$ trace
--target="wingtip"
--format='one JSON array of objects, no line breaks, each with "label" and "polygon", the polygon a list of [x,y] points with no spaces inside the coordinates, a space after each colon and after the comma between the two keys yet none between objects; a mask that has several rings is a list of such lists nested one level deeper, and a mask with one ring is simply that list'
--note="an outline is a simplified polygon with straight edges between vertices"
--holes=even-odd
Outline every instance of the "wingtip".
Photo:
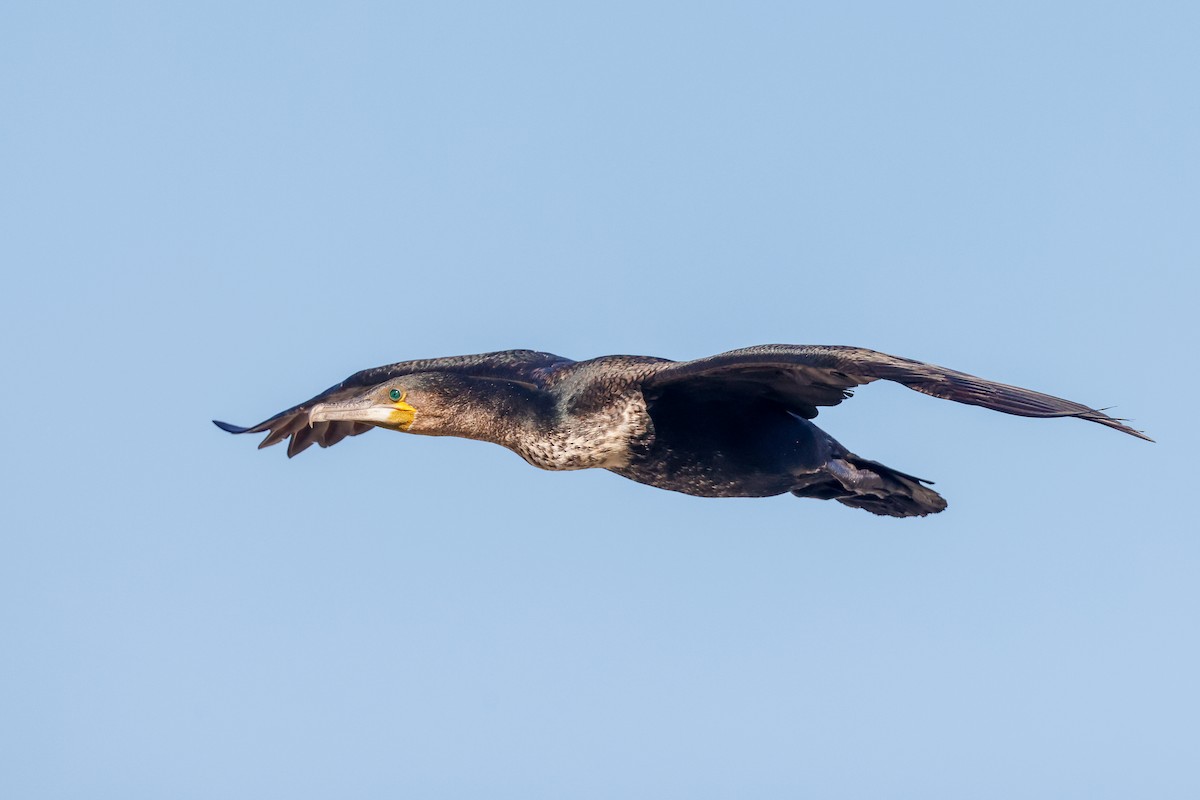
[{"label": "wingtip", "polygon": [[1114,429],[1148,442],[1155,443],[1155,440],[1142,431],[1135,429],[1126,423],[1130,421],[1119,418],[1114,418],[1105,416],[1103,419],[1092,418],[1092,419]]},{"label": "wingtip", "polygon": [[233,434],[240,434],[248,432],[249,428],[235,425],[225,422],[217,420],[212,420],[213,424],[224,431]]},{"label": "wingtip", "polygon": [[1121,424],[1115,427],[1119,430],[1135,437],[1152,443],[1156,443],[1156,441],[1142,431],[1133,428],[1127,424],[1123,424],[1127,420],[1120,420]]},{"label": "wingtip", "polygon": [[1084,418],[1091,420],[1140,439],[1153,443],[1156,441],[1141,430],[1134,429],[1130,424],[1131,420],[1125,418],[1113,417],[1103,413],[1110,408],[1094,410],[1091,415],[1084,415]]}]

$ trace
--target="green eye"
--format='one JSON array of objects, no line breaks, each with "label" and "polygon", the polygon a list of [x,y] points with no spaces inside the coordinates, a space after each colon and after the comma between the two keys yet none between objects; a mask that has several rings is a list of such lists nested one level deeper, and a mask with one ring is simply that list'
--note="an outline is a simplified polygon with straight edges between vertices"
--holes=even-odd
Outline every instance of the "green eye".
[{"label": "green eye", "polygon": [[402,392],[398,389],[394,388],[389,392],[389,396],[392,401],[399,401],[402,396]]}]

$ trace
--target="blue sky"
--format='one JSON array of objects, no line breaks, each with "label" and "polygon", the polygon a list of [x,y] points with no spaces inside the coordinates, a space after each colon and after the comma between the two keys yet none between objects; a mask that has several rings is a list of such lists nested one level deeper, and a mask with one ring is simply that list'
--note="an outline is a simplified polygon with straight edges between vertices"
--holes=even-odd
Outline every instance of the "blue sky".
[{"label": "blue sky", "polygon": [[[0,245],[6,405],[5,520],[0,557],[0,795],[31,798],[84,797],[1196,797],[1200,717],[1194,404],[1200,162],[1198,15],[1194,4],[264,4],[75,3],[13,6],[0,14]],[[890,520],[816,500],[702,500],[650,489],[600,471],[545,474],[494,445],[375,432],[292,460],[214,429],[212,417],[252,424],[365,367],[405,359],[529,346],[575,358],[631,352],[683,359],[764,342],[859,344],[1114,408],[1160,441],[1152,445],[1080,422],[1012,418],[876,384],[819,419],[857,453],[935,480],[950,509],[926,520]]]}]

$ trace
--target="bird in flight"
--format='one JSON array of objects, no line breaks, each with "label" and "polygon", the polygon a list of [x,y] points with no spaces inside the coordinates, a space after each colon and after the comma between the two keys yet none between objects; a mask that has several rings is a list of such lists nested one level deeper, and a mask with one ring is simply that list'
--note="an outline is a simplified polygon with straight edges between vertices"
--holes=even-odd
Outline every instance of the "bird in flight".
[{"label": "bird in flight", "polygon": [[607,356],[578,362],[548,353],[522,350],[403,362],[357,372],[331,388],[250,428],[213,420],[227,433],[267,433],[259,448],[289,439],[289,458],[316,444],[327,447],[376,427],[416,434],[461,437],[492,442],[512,450],[532,465],[549,470],[603,468],[650,486],[707,497],[763,497],[791,492],[794,496],[830,499],[877,514],[899,517],[922,516],[944,510],[947,502],[923,480],[856,455],[811,422],[820,407],[836,405],[851,396],[854,387],[882,379],[893,381],[928,395],[1027,417],[1079,417],[1152,442],[1147,436],[1099,410],[1070,401],[926,363],[856,347],[764,344],[685,362],[642,356]]}]

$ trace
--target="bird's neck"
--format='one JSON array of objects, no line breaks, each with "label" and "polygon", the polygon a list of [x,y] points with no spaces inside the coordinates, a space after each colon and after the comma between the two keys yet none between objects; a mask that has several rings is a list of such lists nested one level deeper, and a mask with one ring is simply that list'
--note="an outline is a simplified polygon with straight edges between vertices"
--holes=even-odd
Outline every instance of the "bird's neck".
[{"label": "bird's neck", "polygon": [[645,414],[621,404],[585,412],[573,407],[569,401],[545,391],[532,389],[514,382],[479,382],[456,402],[452,413],[443,418],[444,424],[436,433],[492,442],[514,451],[532,465],[549,470],[569,470],[597,467],[610,468],[628,463],[630,439],[644,432]]},{"label": "bird's neck", "polygon": [[556,424],[556,406],[553,398],[545,393],[513,382],[498,380],[464,379],[454,389],[452,395],[443,397],[435,413],[418,415],[417,423],[409,432],[429,435],[450,436],[490,442],[512,449],[527,458],[522,447],[545,438]]}]

